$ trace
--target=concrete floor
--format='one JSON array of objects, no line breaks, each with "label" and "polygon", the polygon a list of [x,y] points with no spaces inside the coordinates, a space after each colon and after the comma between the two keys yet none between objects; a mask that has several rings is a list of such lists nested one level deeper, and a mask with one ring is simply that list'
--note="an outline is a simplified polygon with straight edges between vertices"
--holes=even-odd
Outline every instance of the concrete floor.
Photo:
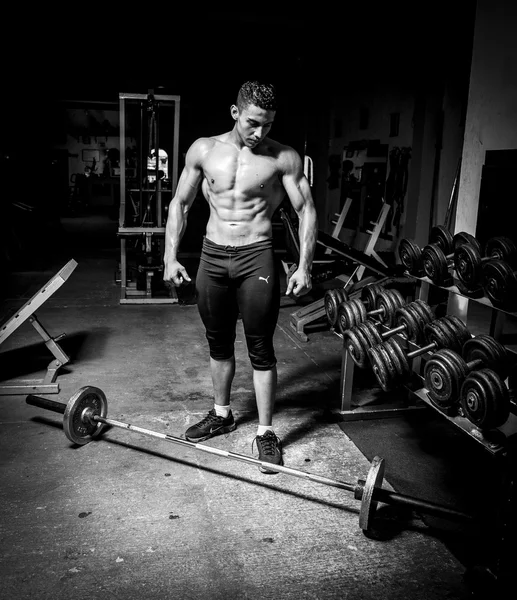
[{"label": "concrete floor", "polygon": [[[379,509],[379,537],[367,537],[358,526],[359,502],[348,492],[284,474],[265,476],[253,465],[233,461],[119,429],[107,429],[99,439],[81,448],[72,445],[62,431],[62,416],[27,405],[23,395],[0,397],[0,464],[2,512],[0,562],[0,598],[45,600],[109,598],[140,599],[269,599],[461,599],[469,597],[464,581],[466,565],[459,548],[468,546],[477,531],[433,523],[414,514],[402,515],[384,506]],[[101,220],[91,229],[81,221],[64,223],[67,243],[37,270],[22,269],[11,274],[1,307],[4,318],[22,306],[70,257],[79,262],[70,278],[36,313],[51,335],[67,334],[60,343],[72,361],[59,375],[60,394],[47,397],[64,402],[81,386],[94,385],[106,392],[110,417],[178,437],[207,411],[212,402],[206,342],[195,304],[121,306],[114,276],[119,252],[101,235],[113,226]],[[340,424],[335,417],[340,380],[341,340],[323,328],[312,335],[309,343],[298,342],[289,332],[289,314],[298,307],[285,297],[276,334],[279,380],[275,427],[283,441],[286,466],[353,483],[366,476],[372,456],[354,443],[356,424]],[[236,432],[207,441],[207,445],[251,456],[257,420],[249,365],[240,328],[237,340],[237,366],[232,405],[238,425]],[[51,357],[30,323],[25,323],[1,346],[2,379],[40,377]],[[384,456],[398,444],[398,457],[412,447],[405,439],[391,440],[389,448],[380,436],[374,453]],[[387,463],[385,487],[393,489],[390,472],[419,474],[408,456],[404,465]],[[377,435],[375,422],[368,422],[370,440]],[[84,232],[91,236],[92,244],[77,242]]]}]

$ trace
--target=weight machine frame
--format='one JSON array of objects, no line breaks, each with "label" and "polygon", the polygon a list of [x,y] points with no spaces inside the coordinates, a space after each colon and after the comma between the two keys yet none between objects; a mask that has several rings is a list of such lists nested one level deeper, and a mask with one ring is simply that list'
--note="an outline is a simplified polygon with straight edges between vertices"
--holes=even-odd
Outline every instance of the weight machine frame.
[{"label": "weight machine frame", "polygon": [[[175,287],[170,287],[170,297],[157,297],[152,295],[151,282],[156,270],[143,268],[146,272],[146,291],[132,290],[128,282],[127,240],[143,236],[145,244],[146,252],[151,252],[152,244],[155,239],[159,238],[160,250],[163,257],[165,228],[162,216],[162,194],[170,194],[171,200],[177,187],[178,173],[180,107],[180,95],[152,95],[153,101],[167,105],[172,105],[174,109],[174,127],[172,157],[168,165],[172,165],[171,180],[171,189],[162,189],[160,179],[156,177],[155,188],[150,188],[148,182],[144,188],[144,154],[141,150],[137,173],[138,188],[127,190],[126,171],[126,101],[138,101],[142,103],[149,100],[151,94],[119,93],[120,125],[120,199],[118,235],[120,239],[120,304],[171,304],[179,302]],[[128,191],[139,192],[141,203],[143,193],[155,193],[156,223],[151,226],[135,227],[126,227],[126,197]],[[159,156],[159,140],[156,134],[155,152],[156,170],[158,170]],[[143,104],[141,104],[140,141],[141,147],[143,138],[142,125]]]}]

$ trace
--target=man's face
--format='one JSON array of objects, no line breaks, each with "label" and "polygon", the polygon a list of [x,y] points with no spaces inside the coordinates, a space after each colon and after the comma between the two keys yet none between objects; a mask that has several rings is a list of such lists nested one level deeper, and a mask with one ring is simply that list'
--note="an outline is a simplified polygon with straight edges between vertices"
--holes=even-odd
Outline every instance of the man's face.
[{"label": "man's face", "polygon": [[232,115],[236,118],[237,126],[237,131],[242,140],[244,145],[252,149],[256,147],[268,134],[272,126],[276,112],[272,110],[268,110],[260,108],[254,105],[250,105],[240,111],[236,106],[232,106]]}]

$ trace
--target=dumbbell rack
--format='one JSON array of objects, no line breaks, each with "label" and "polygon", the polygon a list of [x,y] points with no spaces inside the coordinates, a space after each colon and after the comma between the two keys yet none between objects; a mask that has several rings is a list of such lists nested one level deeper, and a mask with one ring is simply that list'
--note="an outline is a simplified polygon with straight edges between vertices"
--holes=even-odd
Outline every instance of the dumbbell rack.
[{"label": "dumbbell rack", "polygon": [[[517,539],[517,522],[515,515],[517,508],[517,404],[515,398],[511,398],[511,411],[508,420],[503,425],[488,432],[484,432],[467,419],[459,415],[449,415],[432,403],[427,394],[420,364],[413,365],[415,380],[423,385],[405,386],[409,393],[435,410],[450,422],[484,447],[502,466],[502,478],[497,497],[498,510],[496,522],[493,524],[496,546],[491,554],[490,564],[482,565],[471,575],[474,579],[471,585],[476,586],[479,573],[489,573],[491,577],[490,597],[501,597],[509,587],[514,585],[514,567],[513,560],[515,540]],[[418,277],[406,273],[407,277],[417,281],[416,296],[426,302],[430,285],[456,295],[479,303],[493,310],[489,334],[502,342],[504,321],[507,315],[517,316],[517,314],[494,306],[488,298],[465,295],[457,285],[444,287],[436,284],[426,277]],[[506,349],[517,358],[517,353],[508,348]],[[458,315],[466,322],[466,314]],[[427,359],[425,355],[421,359]]]}]

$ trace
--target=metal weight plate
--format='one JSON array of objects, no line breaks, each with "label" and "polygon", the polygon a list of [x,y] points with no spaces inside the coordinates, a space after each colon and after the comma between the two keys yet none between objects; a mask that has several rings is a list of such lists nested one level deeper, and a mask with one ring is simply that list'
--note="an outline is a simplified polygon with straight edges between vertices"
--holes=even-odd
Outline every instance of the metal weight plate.
[{"label": "metal weight plate", "polygon": [[405,337],[410,340],[416,343],[419,338],[419,333],[423,328],[420,316],[417,317],[411,309],[410,303],[408,306],[398,308],[395,312],[395,322],[397,326],[404,325],[405,327]]},{"label": "metal weight plate", "polygon": [[360,324],[361,329],[363,333],[368,340],[370,345],[370,347],[382,342],[382,338],[378,330],[373,323],[369,321],[365,321],[364,323]]},{"label": "metal weight plate", "polygon": [[406,306],[408,311],[414,320],[412,324],[413,328],[410,332],[408,329],[407,337],[416,344],[421,345],[425,343],[424,328],[426,324],[430,321],[428,314],[422,310],[420,306],[414,302],[413,302]]},{"label": "metal weight plate", "polygon": [[364,323],[360,323],[357,327],[361,332],[367,344],[365,347],[366,354],[364,368],[369,364],[368,354],[367,353],[368,349],[381,343],[382,339],[381,334],[377,330],[374,324],[370,321],[365,321]]},{"label": "metal weight plate", "polygon": [[337,288],[336,291],[339,302],[345,302],[349,300],[349,298],[348,294],[344,288]]},{"label": "metal weight plate", "polygon": [[393,374],[391,382],[389,387],[393,387],[398,380],[403,378],[406,374],[403,363],[400,359],[397,349],[399,346],[398,341],[394,339],[388,339],[385,344],[384,347],[385,352],[389,355],[389,362],[393,367]]},{"label": "metal weight plate", "polygon": [[468,362],[478,360],[482,360],[482,366],[490,369],[494,371],[499,375],[504,378],[508,377],[509,365],[509,357],[506,348],[492,336],[485,334],[481,334],[472,338],[465,343],[463,347],[463,358]]},{"label": "metal weight plate", "polygon": [[364,304],[368,310],[373,310],[376,306],[376,299],[378,294],[384,290],[383,286],[376,284],[369,284],[362,288],[361,295],[361,300]]},{"label": "metal weight plate", "polygon": [[403,347],[397,339],[392,339],[391,346],[392,350],[396,353],[400,363],[401,367],[402,377],[406,377],[411,371],[410,364]]},{"label": "metal weight plate", "polygon": [[450,254],[453,250],[453,246],[454,240],[452,235],[446,227],[442,226],[436,226],[431,229],[428,243],[431,245],[437,245],[443,252],[446,255]]},{"label": "metal weight plate", "polygon": [[353,309],[355,316],[357,324],[358,324],[367,320],[367,310],[363,302],[356,298],[353,302]]},{"label": "metal weight plate", "polygon": [[384,460],[376,455],[372,461],[362,490],[360,514],[359,517],[359,526],[364,531],[368,531],[375,514],[377,506],[377,502],[374,497],[375,488],[382,488],[384,478],[385,466]]},{"label": "metal weight plate", "polygon": [[500,307],[510,307],[517,303],[517,280],[511,267],[504,261],[497,259],[491,259],[483,264],[483,287],[486,295],[493,304]]},{"label": "metal weight plate", "polygon": [[343,343],[351,358],[358,367],[364,369],[368,364],[368,357],[367,352],[370,347],[370,343],[365,337],[360,327],[364,324],[360,324],[348,330],[343,333]]},{"label": "metal weight plate", "polygon": [[405,238],[400,241],[398,252],[401,262],[408,272],[414,275],[420,275],[423,270],[422,253],[420,247],[411,240]]},{"label": "metal weight plate", "polygon": [[494,400],[495,403],[494,408],[495,412],[494,417],[494,427],[498,427],[504,424],[508,420],[510,413],[510,396],[509,391],[505,383],[499,375],[494,371],[490,369],[485,369],[485,374],[491,381],[494,391],[495,389]]},{"label": "metal weight plate", "polygon": [[336,327],[340,333],[342,333],[358,324],[356,317],[357,309],[354,310],[354,300],[350,300],[342,303],[338,306],[337,316]]},{"label": "metal weight plate", "polygon": [[380,322],[389,326],[393,323],[396,307],[391,294],[391,290],[386,289],[379,293],[376,300],[376,308],[383,311],[377,316]]},{"label": "metal weight plate", "polygon": [[98,388],[91,386],[85,386],[76,391],[67,403],[63,418],[63,425],[64,431],[68,439],[74,443],[80,445],[85,445],[101,433],[103,425],[98,423],[92,423],[87,417],[88,412],[103,417],[107,417],[107,400],[103,391]]},{"label": "metal weight plate", "polygon": [[415,308],[419,310],[423,317],[426,322],[430,322],[434,320],[435,316],[430,306],[424,301],[420,299],[416,299],[411,303]]},{"label": "metal weight plate", "polygon": [[379,344],[374,346],[368,350],[368,354],[372,368],[372,370],[376,378],[378,383],[383,390],[387,390],[386,383],[389,379],[388,368],[383,354],[380,349],[383,344]]},{"label": "metal weight plate", "polygon": [[[393,388],[397,377],[397,373],[396,368],[390,357],[390,355],[386,350],[386,346],[390,340],[388,340],[370,349],[369,354],[373,372],[381,388],[386,392]],[[374,351],[372,356],[372,350]]]},{"label": "metal weight plate", "polygon": [[448,315],[443,318],[444,322],[452,331],[455,337],[454,341],[454,345],[448,347],[454,350],[460,354],[462,354],[462,350],[465,343],[472,338],[472,336],[465,323],[458,317],[454,315]]},{"label": "metal weight plate", "polygon": [[453,248],[454,250],[461,245],[468,245],[476,249],[481,254],[481,245],[479,241],[472,235],[468,233],[463,231],[458,233],[453,236]]},{"label": "metal weight plate", "polygon": [[508,418],[510,410],[510,403],[508,390],[497,374],[489,369],[480,369],[471,373],[464,381],[461,388],[460,399],[463,415],[475,425],[481,429],[492,429],[503,425]]},{"label": "metal weight plate", "polygon": [[507,263],[512,267],[516,266],[517,258],[517,248],[514,242],[508,238],[503,236],[499,236],[488,239],[485,248],[485,256],[488,257],[501,260]]},{"label": "metal weight plate", "polygon": [[435,406],[441,409],[448,409],[455,405],[459,400],[459,396],[462,384],[467,373],[465,363],[462,357],[451,350],[443,348],[437,351],[426,362],[424,368],[424,378],[429,397]]},{"label": "metal weight plate", "polygon": [[405,305],[406,301],[400,291],[396,289],[389,289],[389,291],[392,297],[394,302],[397,307],[401,307]]},{"label": "metal weight plate", "polygon": [[449,276],[447,260],[446,255],[438,245],[427,245],[422,252],[422,256],[424,272],[431,281],[438,285],[442,284]]},{"label": "metal weight plate", "polygon": [[436,344],[436,349],[445,348],[450,347],[453,343],[452,334],[449,328],[444,328],[443,321],[444,317],[433,321],[424,326],[424,335],[427,342]]},{"label": "metal weight plate", "polygon": [[327,317],[328,322],[331,327],[335,326],[337,318],[337,313],[338,307],[340,303],[340,299],[338,296],[338,290],[334,289],[330,289],[325,292],[324,299],[325,312]]},{"label": "metal weight plate", "polygon": [[480,252],[475,248],[473,246],[464,244],[456,247],[454,254],[454,263],[457,276],[464,285],[469,289],[473,289],[482,283],[482,260]]}]

